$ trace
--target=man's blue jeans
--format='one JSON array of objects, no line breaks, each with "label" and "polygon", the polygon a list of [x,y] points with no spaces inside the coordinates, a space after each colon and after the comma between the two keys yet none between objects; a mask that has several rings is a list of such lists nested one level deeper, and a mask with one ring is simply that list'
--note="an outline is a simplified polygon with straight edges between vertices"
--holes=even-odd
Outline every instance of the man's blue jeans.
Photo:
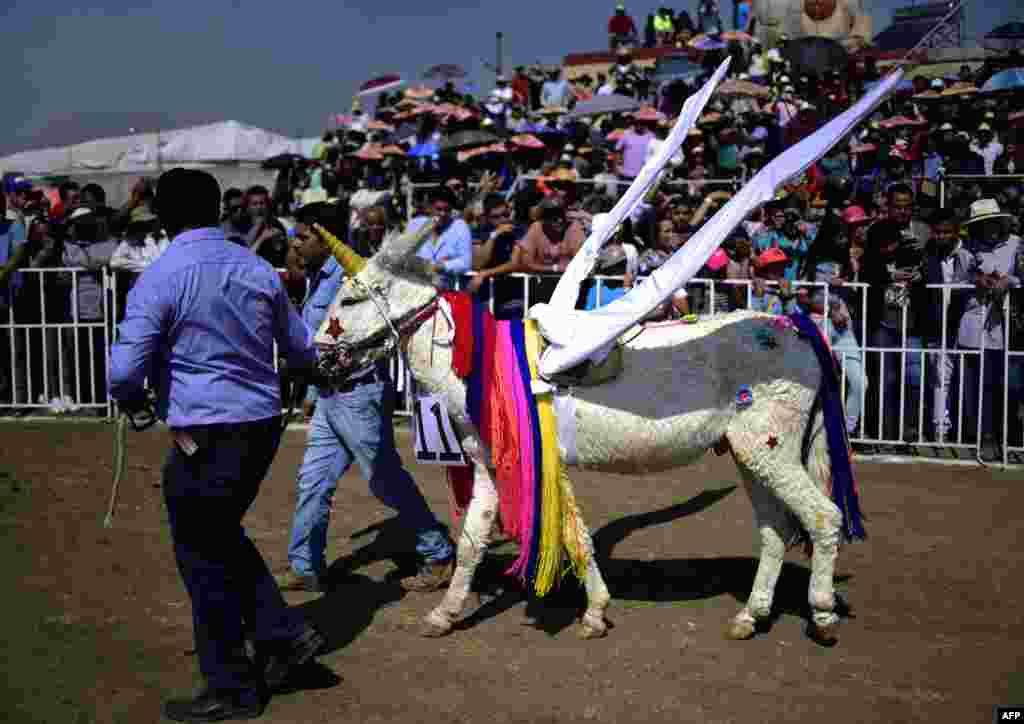
[{"label": "man's blue jeans", "polygon": [[321,575],[326,571],[325,553],[332,502],[338,480],[355,461],[369,482],[371,493],[389,507],[397,511],[401,523],[417,535],[416,551],[428,562],[445,561],[455,555],[446,531],[431,511],[409,472],[405,470],[395,447],[392,420],[394,392],[389,380],[360,385],[350,392],[329,394],[318,398],[309,433],[303,462],[298,474],[298,496],[289,549],[289,560],[294,571],[300,575]]}]

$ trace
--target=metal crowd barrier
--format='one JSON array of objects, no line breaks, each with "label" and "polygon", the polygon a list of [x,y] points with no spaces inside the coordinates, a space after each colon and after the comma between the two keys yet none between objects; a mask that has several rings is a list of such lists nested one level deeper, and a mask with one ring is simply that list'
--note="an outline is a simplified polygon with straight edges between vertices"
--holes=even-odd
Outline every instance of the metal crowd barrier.
[{"label": "metal crowd barrier", "polygon": [[[966,285],[927,285],[942,292],[942,339],[928,347],[913,335],[908,307],[901,307],[899,325],[886,328],[885,338],[869,339],[867,324],[867,284],[852,283],[830,286],[823,283],[793,282],[794,287],[811,287],[826,312],[833,297],[839,294],[849,308],[856,346],[836,350],[848,412],[857,394],[861,413],[849,437],[854,444],[898,446],[917,452],[931,447],[973,451],[979,459],[985,440],[982,415],[994,394],[1001,412],[993,422],[1004,465],[1012,454],[1024,454],[1024,446],[1018,426],[1024,407],[1024,326],[1015,319],[1024,312],[1017,294],[1005,293],[996,305],[1002,315],[1002,345],[996,356],[986,355],[985,345],[978,349],[961,348],[946,335],[953,291],[974,289]],[[117,410],[105,393],[109,346],[117,334],[116,322],[122,315],[117,275],[106,270],[57,268],[20,270],[24,276],[38,276],[38,311],[7,309],[0,327],[0,365],[6,368],[0,376],[0,413],[17,408],[44,413],[54,397],[72,397],[80,412],[111,419]],[[746,307],[750,307],[754,292],[750,280],[693,279],[686,287],[700,315],[721,313],[722,287],[745,286]],[[102,319],[84,319],[77,300],[81,276],[96,275],[102,281]],[[400,358],[391,359],[392,378],[400,397],[396,415],[411,415],[416,383]],[[596,306],[602,306],[613,289],[622,288],[622,276],[599,276],[591,278]],[[530,285],[550,275],[514,274],[505,276],[523,284],[518,299],[525,310],[537,299]],[[934,409],[945,397],[950,419],[949,438],[937,439],[932,423],[946,414]],[[480,292],[493,292],[492,280],[487,281]],[[940,311],[912,309],[913,313],[928,314]],[[867,384],[854,384],[855,375]],[[1021,331],[1010,335],[1014,323]],[[827,332],[826,318],[818,317]],[[494,311],[494,294],[488,295]],[[991,380],[993,369],[1000,377]],[[471,277],[462,277],[460,287]]]}]

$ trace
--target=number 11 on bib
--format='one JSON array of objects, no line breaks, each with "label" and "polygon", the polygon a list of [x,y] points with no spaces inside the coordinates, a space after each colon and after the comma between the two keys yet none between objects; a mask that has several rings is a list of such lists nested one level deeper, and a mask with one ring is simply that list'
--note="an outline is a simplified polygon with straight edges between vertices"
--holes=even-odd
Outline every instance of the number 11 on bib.
[{"label": "number 11 on bib", "polygon": [[416,398],[413,408],[415,431],[415,453],[417,462],[428,464],[453,465],[464,465],[468,464],[453,428],[446,409],[437,396],[431,395]]}]

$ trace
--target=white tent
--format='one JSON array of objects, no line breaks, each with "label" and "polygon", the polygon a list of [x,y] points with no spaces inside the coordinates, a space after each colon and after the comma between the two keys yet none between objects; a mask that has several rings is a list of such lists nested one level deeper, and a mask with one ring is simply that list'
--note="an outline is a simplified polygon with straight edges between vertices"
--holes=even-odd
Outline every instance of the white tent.
[{"label": "white tent", "polygon": [[298,140],[235,121],[226,121],[171,131],[100,139],[58,148],[45,148],[22,152],[0,159],[0,172],[16,171],[29,176],[138,172],[156,172],[160,166],[232,163],[258,163],[282,153],[301,153],[301,145]]},{"label": "white tent", "polygon": [[100,139],[58,148],[45,148],[21,152],[0,159],[0,173],[17,172],[28,177],[55,176],[70,177],[81,184],[97,182],[107,191],[108,204],[119,205],[127,200],[132,186],[140,176],[155,176],[162,170],[177,166],[205,168],[217,178],[223,189],[233,186],[241,188],[256,184],[273,188],[277,172],[264,170],[259,165],[265,160],[284,153],[301,154],[305,149],[302,141],[234,121],[226,121],[171,131]]}]

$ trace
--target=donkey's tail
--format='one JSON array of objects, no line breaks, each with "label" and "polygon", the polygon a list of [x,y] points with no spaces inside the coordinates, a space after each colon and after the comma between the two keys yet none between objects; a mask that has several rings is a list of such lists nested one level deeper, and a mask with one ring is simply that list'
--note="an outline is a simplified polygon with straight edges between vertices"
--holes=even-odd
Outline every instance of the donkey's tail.
[{"label": "donkey's tail", "polygon": [[830,350],[814,322],[804,315],[793,315],[793,320],[801,334],[808,340],[817,355],[822,374],[803,439],[802,462],[814,480],[820,484],[840,510],[842,517],[842,530],[845,540],[866,539],[856,482],[853,472],[849,445],[845,425],[845,414],[837,369]]}]

